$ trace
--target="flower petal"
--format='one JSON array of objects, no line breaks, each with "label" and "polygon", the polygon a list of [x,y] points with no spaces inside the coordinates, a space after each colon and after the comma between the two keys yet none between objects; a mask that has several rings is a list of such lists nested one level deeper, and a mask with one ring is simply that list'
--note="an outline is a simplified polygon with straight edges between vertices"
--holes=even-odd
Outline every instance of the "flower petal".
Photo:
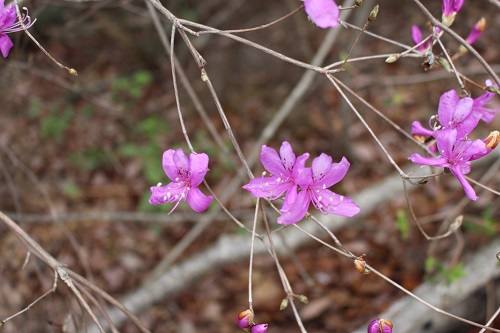
[{"label": "flower petal", "polygon": [[293,185],[287,192],[284,202],[280,211],[284,212],[285,211],[289,211],[293,206],[294,205],[297,198],[298,193],[297,188],[298,187],[297,185]]},{"label": "flower petal", "polygon": [[351,217],[359,213],[361,209],[351,198],[341,195],[335,193],[329,190],[317,190],[312,192],[315,194],[312,200],[316,208],[324,214],[331,214],[343,216]]},{"label": "flower petal", "polygon": [[411,134],[414,135],[433,136],[433,131],[426,129],[420,122],[416,121],[415,120],[412,124],[412,127]]},{"label": "flower petal", "polygon": [[462,171],[459,166],[454,166],[450,168],[451,173],[456,176],[462,185],[465,193],[470,199],[476,201],[478,198],[475,192],[475,191],[466,179],[462,172]]},{"label": "flower petal", "polygon": [[470,161],[478,159],[488,154],[492,151],[491,149],[487,149],[486,146],[485,142],[483,140],[477,139],[472,142],[465,150],[462,156],[462,158],[466,161]]},{"label": "flower petal", "polygon": [[332,0],[304,0],[304,4],[306,13],[317,26],[321,28],[325,28],[336,27],[338,24],[338,20],[340,11],[338,5]]},{"label": "flower petal", "polygon": [[163,153],[162,162],[163,168],[165,173],[171,180],[175,180],[178,176],[178,171],[177,167],[174,162],[173,157],[175,150],[171,149],[169,149]]},{"label": "flower petal", "polygon": [[195,154],[197,153],[191,153],[189,157],[189,165],[190,169],[189,173],[190,177],[190,183],[192,187],[196,187],[201,184],[208,170],[209,158],[207,154],[203,153]]},{"label": "flower petal", "polygon": [[289,190],[293,186],[293,182],[288,181],[284,181],[279,177],[271,176],[273,177],[257,177],[253,179],[247,184],[243,186],[243,189],[248,190],[254,196],[258,198],[269,198],[272,200],[279,198],[282,194]]},{"label": "flower petal", "polygon": [[327,174],[330,170],[332,166],[332,157],[324,153],[322,153],[319,157],[315,158],[312,163],[312,173],[313,183],[316,184],[323,183],[323,179]]},{"label": "flower petal", "polygon": [[194,187],[189,190],[187,194],[187,198],[186,198],[188,203],[193,210],[199,213],[200,213],[206,210],[210,204],[213,198],[213,196],[207,196],[200,191],[197,187]]},{"label": "flower petal", "polygon": [[436,138],[438,150],[442,157],[452,161],[454,154],[453,149],[457,141],[457,131],[454,129],[442,129],[436,132]]},{"label": "flower petal", "polygon": [[154,186],[150,187],[151,192],[151,196],[149,200],[149,204],[163,204],[169,202],[175,202],[186,198],[180,198],[185,189],[186,188],[178,183],[173,182],[165,186]]},{"label": "flower petal", "polygon": [[13,46],[13,44],[10,38],[5,34],[0,33],[0,50],[4,58],[7,58],[8,54],[9,54],[10,50]]},{"label": "flower petal", "polygon": [[263,166],[268,171],[273,175],[279,177],[283,177],[286,175],[286,171],[278,154],[275,149],[272,148],[265,145],[263,145],[261,149],[260,159]]},{"label": "flower petal", "polygon": [[408,157],[410,161],[416,164],[434,166],[444,167],[448,167],[449,165],[448,161],[444,158],[440,157],[436,158],[430,157],[432,158],[425,158],[418,154],[413,154]]},{"label": "flower petal", "polygon": [[286,141],[284,141],[280,147],[280,151],[281,163],[285,170],[290,174],[292,173],[296,161],[296,157],[294,153],[290,144]]},{"label": "flower petal", "polygon": [[438,117],[439,121],[443,127],[450,127],[453,121],[453,116],[457,105],[460,99],[458,95],[455,90],[451,90],[441,95],[438,108]]},{"label": "flower petal", "polygon": [[[173,161],[177,170],[177,177],[180,179],[184,180],[188,180],[189,178],[190,164],[190,160],[184,152],[183,149],[179,148],[174,152],[173,157]],[[173,180],[177,181],[177,178]]]},{"label": "flower petal", "polygon": [[0,8],[2,8],[3,12],[1,12],[0,17],[0,30],[5,30],[5,29],[10,27],[11,26],[16,22],[17,18],[17,14],[15,8],[12,4],[5,8],[4,7],[4,3],[0,3]]},{"label": "flower petal", "polygon": [[322,187],[327,188],[332,186],[342,180],[347,172],[350,166],[350,164],[346,158],[342,157],[341,161],[338,163],[332,163],[331,168],[327,172],[323,178],[321,183]]},{"label": "flower petal", "polygon": [[310,200],[307,191],[302,191],[298,193],[294,206],[288,207],[288,211],[282,211],[281,216],[277,218],[277,223],[285,225],[290,225],[300,221],[306,214],[309,206]]},{"label": "flower petal", "polygon": [[295,164],[293,168],[293,171],[292,175],[293,179],[296,179],[301,172],[305,169],[305,163],[309,157],[309,153],[305,153],[301,155],[296,159]]}]

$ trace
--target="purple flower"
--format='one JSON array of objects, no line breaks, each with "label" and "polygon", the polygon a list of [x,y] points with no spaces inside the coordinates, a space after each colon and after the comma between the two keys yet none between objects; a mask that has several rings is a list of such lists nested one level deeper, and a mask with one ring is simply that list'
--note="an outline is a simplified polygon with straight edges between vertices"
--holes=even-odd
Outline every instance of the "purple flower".
[{"label": "purple flower", "polygon": [[268,198],[272,200],[278,199],[286,192],[285,202],[290,201],[294,201],[297,194],[297,186],[295,182],[296,177],[305,167],[305,161],[309,158],[309,154],[305,153],[296,158],[291,146],[288,142],[284,141],[281,146],[279,157],[276,150],[265,145],[262,146],[260,157],[262,163],[264,167],[271,175],[268,177],[257,177],[251,180],[249,184],[244,185],[243,188],[251,192],[254,197],[261,198]]},{"label": "purple flower", "polygon": [[348,170],[350,165],[348,161],[343,157],[340,163],[332,163],[332,158],[324,153],[313,160],[311,168],[306,168],[299,173],[296,179],[296,183],[300,186],[301,190],[294,200],[285,201],[281,210],[282,215],[276,220],[280,224],[289,225],[300,221],[306,214],[310,203],[312,202],[314,206],[324,214],[332,214],[351,217],[359,213],[360,207],[349,198],[335,193],[327,189],[337,183],[344,177]]},{"label": "purple flower", "polygon": [[464,0],[443,0],[442,7],[442,23],[448,26],[451,26],[457,13],[461,8],[464,2]]},{"label": "purple flower", "polygon": [[338,26],[338,20],[340,11],[338,6],[334,0],[304,0],[305,11],[310,18],[318,27],[323,28],[332,28]]},{"label": "purple flower", "polygon": [[[0,0],[0,51],[5,59],[9,55],[10,50],[13,46],[11,39],[6,35],[9,33],[21,31],[24,30],[22,26],[17,20],[17,16],[15,8],[12,4],[7,7],[4,6],[4,0]],[[26,14],[22,16],[22,20],[26,28],[30,28],[35,21],[31,22],[30,16]]]},{"label": "purple flower", "polygon": [[[500,108],[488,108],[487,105],[496,94],[497,93],[486,91],[485,93],[478,97],[473,100],[472,112],[477,114],[480,118],[487,123],[490,123],[494,118],[497,112],[500,112]],[[488,88],[488,86],[494,86],[491,80],[486,80],[485,84]]]},{"label": "purple flower", "polygon": [[391,321],[385,319],[377,318],[376,318],[368,325],[368,329],[367,332],[370,333],[392,333],[392,331],[393,325]]},{"label": "purple flower", "polygon": [[483,17],[476,23],[470,33],[466,39],[467,43],[469,44],[473,44],[482,34],[485,28],[485,23],[486,25],[485,18]]},{"label": "purple flower", "polygon": [[487,147],[485,141],[479,139],[473,141],[467,138],[459,137],[456,129],[440,129],[435,135],[437,143],[437,149],[441,156],[437,157],[425,158],[418,154],[411,154],[408,159],[417,164],[448,168],[453,175],[455,175],[462,185],[467,196],[472,200],[477,200],[478,198],[474,190],[465,178],[464,175],[470,172],[471,161],[482,157],[488,154],[495,147],[488,142],[489,147]]},{"label": "purple flower", "polygon": [[165,173],[173,182],[165,186],[161,186],[161,182],[156,186],[150,187],[152,194],[149,200],[150,204],[159,204],[176,202],[170,213],[176,208],[180,201],[187,201],[191,208],[197,212],[202,212],[207,209],[213,198],[212,196],[205,196],[198,188],[205,176],[208,170],[208,164],[209,158],[205,153],[197,154],[192,152],[188,158],[181,148],[176,150],[171,149],[164,152],[162,162]]},{"label": "purple flower", "polygon": [[[422,42],[423,40],[422,33],[420,29],[417,25],[413,25],[412,28],[411,35],[412,33],[412,38],[415,44],[418,44]],[[430,40],[425,43],[417,47],[418,50],[423,52],[427,50],[428,48],[432,46],[432,42]]]}]

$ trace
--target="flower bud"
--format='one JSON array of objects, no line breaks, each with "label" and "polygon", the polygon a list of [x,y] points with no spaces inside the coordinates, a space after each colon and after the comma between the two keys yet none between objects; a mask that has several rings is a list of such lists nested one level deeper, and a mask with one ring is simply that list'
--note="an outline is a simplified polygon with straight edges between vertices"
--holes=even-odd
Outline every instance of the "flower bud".
[{"label": "flower bud", "polygon": [[305,304],[308,304],[309,302],[309,301],[307,297],[308,296],[303,295],[299,295],[298,297],[299,301]]},{"label": "flower bud", "polygon": [[500,142],[500,132],[498,131],[494,131],[489,134],[489,136],[484,140],[487,149],[495,149],[498,145]]},{"label": "flower bud", "polygon": [[266,333],[268,328],[268,324],[259,324],[251,327],[251,333]]},{"label": "flower bud", "polygon": [[371,322],[368,326],[368,333],[392,333],[392,331],[393,325],[391,321],[385,319],[377,318]]},{"label": "flower bud", "polygon": [[371,272],[370,270],[365,267],[366,266],[366,262],[360,257],[354,260],[355,269],[356,268],[360,273],[365,274],[370,274]]},{"label": "flower bud", "polygon": [[240,312],[237,317],[237,322],[240,328],[248,328],[253,322],[254,314],[253,316],[253,311],[249,309],[246,310],[241,312]]},{"label": "flower bud", "polygon": [[379,5],[377,5],[379,4],[375,5],[371,12],[370,12],[368,20],[370,22],[375,20],[378,14],[379,10]]},{"label": "flower bud", "polygon": [[289,302],[288,298],[285,298],[281,301],[280,306],[280,310],[285,310],[283,309],[287,308]]},{"label": "flower bud", "polygon": [[390,56],[387,58],[386,58],[385,62],[388,63],[393,63],[395,62],[400,58],[396,55],[392,55]]}]

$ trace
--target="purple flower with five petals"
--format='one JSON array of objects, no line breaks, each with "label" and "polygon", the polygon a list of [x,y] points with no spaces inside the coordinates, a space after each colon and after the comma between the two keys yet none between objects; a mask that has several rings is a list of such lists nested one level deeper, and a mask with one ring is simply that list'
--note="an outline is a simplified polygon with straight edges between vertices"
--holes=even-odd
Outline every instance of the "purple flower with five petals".
[{"label": "purple flower with five petals", "polygon": [[[10,49],[14,46],[11,40],[7,34],[14,32],[22,31],[23,29],[22,25],[17,21],[17,16],[15,8],[12,4],[7,7],[4,6],[4,0],[0,0],[0,51],[5,59],[9,55]],[[30,15],[29,17],[27,14],[22,16],[22,21],[26,28],[28,28],[32,26],[35,21],[31,22]]]},{"label": "purple flower with five petals", "polygon": [[272,200],[278,199],[286,192],[285,202],[294,201],[297,195],[297,185],[295,180],[298,175],[305,167],[305,161],[309,158],[309,154],[305,153],[296,158],[291,146],[288,142],[284,141],[281,146],[279,157],[276,150],[265,145],[262,146],[260,158],[264,168],[272,174],[268,177],[263,176],[252,179],[249,184],[244,185],[243,188],[251,192],[254,197],[261,198],[268,198]]},{"label": "purple flower with five petals", "polygon": [[162,162],[163,167],[166,174],[173,182],[161,187],[161,183],[150,188],[152,193],[149,200],[150,204],[159,204],[177,202],[170,212],[171,213],[181,201],[187,201],[191,208],[197,212],[202,212],[206,210],[214,197],[204,195],[198,188],[207,173],[209,158],[205,153],[196,154],[192,152],[188,158],[182,149],[175,150],[171,149],[164,152]]},{"label": "purple flower with five petals", "polygon": [[457,130],[448,128],[437,131],[435,135],[437,143],[437,149],[441,156],[437,157],[425,158],[418,154],[411,154],[408,159],[417,164],[448,168],[453,175],[455,175],[462,185],[467,196],[472,200],[477,200],[478,198],[474,190],[463,175],[470,173],[471,161],[475,160],[484,156],[491,152],[494,147],[490,148],[486,148],[486,143],[482,140],[478,139],[473,141],[467,138],[459,137]]},{"label": "purple flower with five petals", "polygon": [[312,21],[319,27],[324,29],[336,27],[339,23],[338,22],[340,11],[338,6],[334,0],[304,0],[305,11]]},{"label": "purple flower with five petals", "polygon": [[[481,119],[487,123],[490,123],[495,117],[496,113],[500,112],[500,108],[488,108],[487,106],[490,102],[493,97],[497,95],[496,93],[487,91],[485,93],[478,97],[473,100],[472,112],[478,115]],[[488,88],[488,86],[494,86],[491,80],[486,80],[485,84]]]},{"label": "purple flower with five petals", "polygon": [[301,190],[295,199],[286,201],[280,211],[282,214],[277,221],[280,224],[289,225],[300,221],[306,214],[310,203],[312,202],[314,206],[324,214],[332,214],[351,217],[360,212],[360,207],[351,199],[345,196],[337,194],[327,189],[339,182],[346,174],[350,166],[350,164],[344,156],[339,163],[332,163],[332,158],[323,153],[312,161],[312,168],[306,168],[297,175],[296,182],[300,186]]}]

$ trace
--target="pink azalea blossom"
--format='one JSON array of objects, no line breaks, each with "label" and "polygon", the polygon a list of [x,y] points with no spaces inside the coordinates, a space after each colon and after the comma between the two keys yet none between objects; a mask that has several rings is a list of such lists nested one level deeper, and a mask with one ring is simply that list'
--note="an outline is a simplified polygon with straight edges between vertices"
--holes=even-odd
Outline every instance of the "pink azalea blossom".
[{"label": "pink azalea blossom", "polygon": [[[7,34],[15,32],[22,31],[23,29],[22,25],[17,21],[17,16],[15,7],[12,4],[7,7],[4,6],[4,0],[0,0],[0,51],[5,59],[9,55],[10,49],[14,46],[11,40]],[[27,29],[32,26],[35,21],[31,22],[30,15],[29,17],[27,14],[22,16],[23,22]]]},{"label": "pink azalea blossom", "polygon": [[264,167],[271,175],[267,177],[263,176],[252,179],[249,184],[244,185],[243,188],[251,192],[254,197],[261,198],[267,198],[274,200],[279,198],[286,193],[286,201],[294,201],[297,194],[297,187],[295,180],[298,174],[304,169],[306,160],[309,158],[309,154],[305,153],[296,158],[291,146],[288,142],[284,141],[281,146],[279,157],[276,150],[265,145],[262,146],[260,157],[262,163]]},{"label": "pink azalea blossom", "polygon": [[187,201],[191,208],[197,212],[202,212],[206,210],[214,197],[204,195],[198,188],[207,173],[209,159],[207,155],[203,153],[197,154],[192,152],[188,158],[182,149],[175,150],[171,149],[164,152],[162,162],[165,173],[173,182],[161,187],[161,183],[150,188],[152,193],[149,200],[150,204],[159,204],[176,202],[170,213],[174,210],[181,201]]},{"label": "pink azalea blossom", "polygon": [[324,214],[331,214],[352,217],[360,212],[360,208],[353,200],[348,197],[331,192],[328,188],[339,182],[346,174],[350,166],[350,164],[344,156],[339,163],[332,163],[332,158],[324,153],[313,160],[311,168],[306,168],[297,175],[296,183],[300,186],[301,190],[293,201],[291,200],[285,201],[281,210],[282,215],[277,219],[279,224],[289,225],[300,221],[306,214],[310,204],[312,202],[314,206]]},{"label": "pink azalea blossom", "polygon": [[460,138],[456,129],[447,128],[437,131],[435,135],[437,143],[437,149],[441,156],[427,158],[417,154],[410,155],[408,159],[414,163],[423,165],[436,166],[449,169],[452,174],[455,175],[462,185],[467,196],[472,200],[477,200],[478,198],[474,190],[463,175],[470,173],[471,161],[478,159],[486,155],[497,146],[493,145],[488,148],[484,140],[477,139],[473,141],[466,138]]},{"label": "pink azalea blossom", "polygon": [[376,318],[368,325],[368,329],[367,332],[370,333],[392,333],[392,331],[393,325],[391,321],[385,319],[377,318]]},{"label": "pink azalea blossom", "polygon": [[[494,118],[497,113],[500,112],[500,107],[495,108],[491,108],[487,107],[493,97],[497,95],[496,93],[487,91],[485,93],[478,97],[473,100],[472,112],[478,115],[481,119],[487,123],[490,123]],[[485,84],[488,88],[488,86],[494,86],[491,80],[486,80]]]},{"label": "pink azalea blossom", "polygon": [[338,26],[338,20],[340,12],[338,5],[336,4],[334,0],[304,0],[305,11],[310,18],[318,27],[323,28],[332,28]]},{"label": "pink azalea blossom", "polygon": [[[473,131],[481,118],[482,112],[486,112],[484,106],[488,101],[486,98],[478,99],[477,103],[470,97],[460,98],[455,90],[451,90],[441,95],[438,110],[438,116],[431,117],[429,127],[431,129],[426,129],[419,121],[413,121],[411,133],[418,140],[422,142],[428,142],[427,138],[436,136],[437,131],[445,128],[456,129],[458,138],[465,137]],[[435,152],[435,144],[431,142],[429,148],[431,152]],[[474,111],[474,104],[476,104],[476,111]]]}]

